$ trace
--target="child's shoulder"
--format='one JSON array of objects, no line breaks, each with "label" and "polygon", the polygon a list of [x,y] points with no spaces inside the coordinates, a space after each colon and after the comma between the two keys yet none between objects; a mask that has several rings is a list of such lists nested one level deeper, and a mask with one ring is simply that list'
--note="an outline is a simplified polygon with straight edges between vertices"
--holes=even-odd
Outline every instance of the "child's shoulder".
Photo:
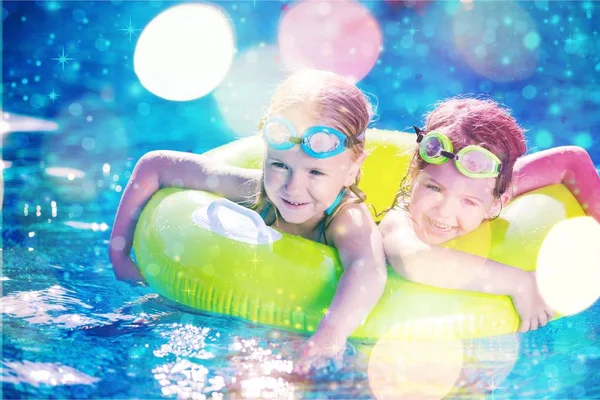
[{"label": "child's shoulder", "polygon": [[409,211],[399,206],[395,206],[386,213],[383,218],[379,225],[379,230],[383,233],[396,229],[400,227],[409,227],[413,228],[412,221]]},{"label": "child's shoulder", "polygon": [[376,227],[374,220],[367,206],[364,202],[357,203],[357,202],[348,201],[340,207],[340,209],[333,217],[328,227],[328,232],[335,234],[340,232],[349,233],[347,232],[359,233],[360,230],[365,230],[371,227]]},{"label": "child's shoulder", "polygon": [[337,249],[343,260],[362,259],[366,257],[375,257],[378,261],[381,256],[381,263],[384,264],[383,247],[383,243],[381,235],[366,204],[363,202],[345,204],[339,212],[334,216],[327,229],[326,235],[330,244]]}]

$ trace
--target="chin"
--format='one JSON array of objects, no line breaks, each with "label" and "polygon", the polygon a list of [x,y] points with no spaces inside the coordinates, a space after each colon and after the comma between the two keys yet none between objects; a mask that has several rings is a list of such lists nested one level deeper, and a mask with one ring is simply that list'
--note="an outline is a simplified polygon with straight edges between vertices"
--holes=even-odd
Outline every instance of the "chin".
[{"label": "chin", "polygon": [[308,221],[309,218],[302,216],[292,215],[294,216],[289,215],[285,215],[280,213],[281,216],[287,223],[300,225]]},{"label": "chin", "polygon": [[285,221],[289,223],[300,224],[304,222],[309,219],[304,215],[299,213],[297,213],[291,212],[279,207],[278,206],[279,214]]},{"label": "chin", "polygon": [[440,236],[428,233],[427,231],[425,234],[425,242],[431,245],[440,245],[452,240],[456,238],[457,237],[456,235]]},{"label": "chin", "polygon": [[453,237],[445,238],[438,238],[436,237],[434,241],[430,244],[438,245],[441,245],[454,239],[455,239],[454,235]]}]

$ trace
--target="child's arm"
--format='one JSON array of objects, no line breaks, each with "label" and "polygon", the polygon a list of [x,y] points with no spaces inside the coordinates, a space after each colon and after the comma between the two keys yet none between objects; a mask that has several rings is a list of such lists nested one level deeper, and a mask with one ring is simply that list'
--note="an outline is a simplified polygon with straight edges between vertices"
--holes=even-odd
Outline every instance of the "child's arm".
[{"label": "child's arm", "polygon": [[328,236],[338,250],[344,271],[340,279],[336,293],[328,309],[317,330],[304,348],[302,358],[295,368],[296,372],[306,373],[319,357],[332,358],[344,350],[347,339],[358,326],[364,321],[383,293],[387,272],[381,236],[367,208],[362,204],[346,206],[335,218],[327,230]]},{"label": "child's arm", "polygon": [[513,174],[513,188],[515,196],[549,185],[559,183],[565,184],[584,208],[586,213],[600,222],[600,178],[589,155],[583,148],[575,146],[564,146],[538,152],[521,157],[517,162]]},{"label": "child's arm", "polygon": [[215,192],[224,197],[236,202],[242,202],[246,197],[254,192],[261,172],[229,166],[204,156],[190,153],[170,151],[154,151],[146,154],[139,160],[124,191],[116,214],[110,241],[109,255],[115,275],[121,280],[132,280],[143,281],[143,277],[130,257],[134,231],[138,217],[146,203],[157,190],[163,187],[174,186]]},{"label": "child's arm", "polygon": [[429,245],[419,239],[414,229],[413,224],[406,212],[394,208],[384,218],[379,227],[382,233],[385,252],[388,262],[398,274],[413,282],[448,289],[456,289],[511,296],[516,310],[521,319],[520,331],[525,331],[545,325],[553,313],[544,302],[538,292],[534,274],[468,253],[435,245]]}]

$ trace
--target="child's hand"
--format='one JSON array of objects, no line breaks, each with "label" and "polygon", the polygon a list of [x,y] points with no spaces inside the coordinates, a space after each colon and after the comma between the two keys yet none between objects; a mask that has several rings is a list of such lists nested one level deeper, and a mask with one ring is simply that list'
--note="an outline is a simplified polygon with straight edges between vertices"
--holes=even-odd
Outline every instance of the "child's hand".
[{"label": "child's hand", "polygon": [[525,332],[529,330],[536,330],[538,327],[545,326],[550,319],[554,316],[554,312],[544,301],[539,292],[536,279],[535,271],[523,274],[523,279],[517,285],[517,292],[511,296],[515,308],[521,320],[519,332]]},{"label": "child's hand", "polygon": [[335,372],[342,368],[343,355],[346,345],[346,341],[339,343],[331,339],[331,336],[327,337],[316,332],[304,345],[301,351],[300,359],[294,363],[294,368],[293,372],[300,375],[308,375],[312,370],[319,371],[332,368],[326,372]]}]

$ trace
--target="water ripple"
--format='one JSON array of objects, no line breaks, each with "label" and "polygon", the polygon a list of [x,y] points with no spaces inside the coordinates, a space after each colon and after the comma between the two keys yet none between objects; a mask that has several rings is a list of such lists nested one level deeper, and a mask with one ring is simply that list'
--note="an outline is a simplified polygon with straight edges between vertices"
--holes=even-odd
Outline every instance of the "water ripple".
[{"label": "water ripple", "polygon": [[100,380],[100,379],[81,372],[71,367],[56,363],[51,363],[33,362],[25,360],[23,361],[2,361],[3,368],[0,377],[0,381],[15,384],[26,383],[36,387],[40,387],[40,385],[59,386],[64,385],[92,385]]}]

